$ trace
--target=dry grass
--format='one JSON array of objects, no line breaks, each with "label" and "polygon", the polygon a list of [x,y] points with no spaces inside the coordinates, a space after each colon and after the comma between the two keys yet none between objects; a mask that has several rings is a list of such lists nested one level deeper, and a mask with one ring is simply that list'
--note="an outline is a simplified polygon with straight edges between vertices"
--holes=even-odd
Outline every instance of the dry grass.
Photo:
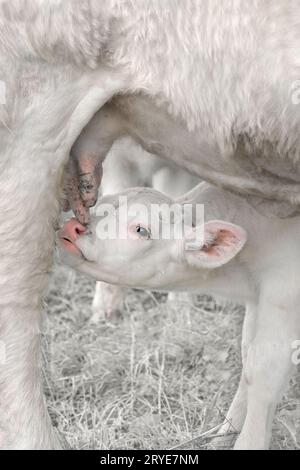
[{"label": "dry grass", "polygon": [[[90,307],[94,286],[93,282],[63,267],[57,267],[52,278],[47,301],[49,313],[45,320],[44,348],[45,352],[45,383],[50,413],[54,423],[73,449],[169,449],[175,447],[186,449],[206,449],[209,442],[205,432],[221,422],[237,387],[240,371],[240,359],[239,346],[243,311],[241,307],[217,305],[210,297],[196,298],[194,305],[185,303],[171,306],[166,305],[166,296],[136,291],[129,292],[123,320],[113,324],[104,322],[96,326],[89,326]],[[277,413],[272,449],[296,449],[296,408],[299,403],[299,378],[295,378]]]}]

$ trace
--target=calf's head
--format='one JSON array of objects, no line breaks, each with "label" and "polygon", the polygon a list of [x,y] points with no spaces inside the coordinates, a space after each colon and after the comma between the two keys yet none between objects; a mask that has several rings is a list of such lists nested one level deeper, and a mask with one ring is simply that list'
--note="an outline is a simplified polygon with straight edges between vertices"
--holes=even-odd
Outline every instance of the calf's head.
[{"label": "calf's head", "polygon": [[151,189],[139,188],[114,196],[107,196],[101,199],[96,215],[92,217],[88,229],[73,218],[58,232],[58,241],[63,261],[82,272],[87,274],[98,280],[126,286],[166,290],[185,290],[208,276],[213,274],[214,270],[230,262],[243,248],[247,237],[244,229],[231,223],[217,220],[209,221],[197,226],[193,224],[184,228],[182,236],[176,237],[174,228],[175,224],[174,217],[169,217],[156,210],[157,217],[150,216],[153,205],[163,207],[170,206],[174,203],[162,194]]}]

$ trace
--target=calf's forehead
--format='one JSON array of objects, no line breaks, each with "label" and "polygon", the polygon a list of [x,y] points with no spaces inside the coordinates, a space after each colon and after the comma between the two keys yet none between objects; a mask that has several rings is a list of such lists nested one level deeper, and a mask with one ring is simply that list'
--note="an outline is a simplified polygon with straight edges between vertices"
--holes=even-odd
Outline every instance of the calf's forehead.
[{"label": "calf's forehead", "polygon": [[142,204],[150,208],[152,204],[166,204],[170,205],[174,203],[174,201],[162,193],[151,188],[133,188],[123,192],[113,195],[109,195],[102,197],[99,201],[99,206],[106,204],[112,205],[116,209],[120,208],[127,203],[128,208],[136,204]]}]

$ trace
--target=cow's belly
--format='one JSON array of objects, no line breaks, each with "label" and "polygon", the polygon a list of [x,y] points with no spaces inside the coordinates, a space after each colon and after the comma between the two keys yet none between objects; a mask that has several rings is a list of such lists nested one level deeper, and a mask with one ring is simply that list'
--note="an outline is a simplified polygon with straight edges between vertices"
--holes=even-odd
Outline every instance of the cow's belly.
[{"label": "cow's belly", "polygon": [[116,112],[121,114],[126,127],[126,131],[131,135],[149,152],[175,162],[181,166],[200,176],[204,167],[221,171],[225,171],[226,163],[221,161],[220,155],[220,151],[217,146],[213,141],[207,142],[199,132],[189,132],[184,123],[173,119],[163,108],[155,106],[151,100],[139,95],[127,97],[119,97],[113,101],[112,105],[116,108]]},{"label": "cow's belly", "polygon": [[211,135],[198,129],[194,131],[189,131],[184,123],[174,119],[162,108],[155,105],[150,99],[139,95],[127,97],[118,97],[111,104],[124,119],[126,130],[131,135],[148,151],[175,162],[190,172],[211,183],[228,190],[246,195],[253,204],[264,207],[260,200],[273,200],[273,214],[281,216],[289,216],[298,212],[300,205],[300,163],[295,164],[293,160],[293,153],[281,155],[276,150],[274,145],[257,136],[255,142],[249,141],[248,136],[238,135],[235,140],[219,142]]}]

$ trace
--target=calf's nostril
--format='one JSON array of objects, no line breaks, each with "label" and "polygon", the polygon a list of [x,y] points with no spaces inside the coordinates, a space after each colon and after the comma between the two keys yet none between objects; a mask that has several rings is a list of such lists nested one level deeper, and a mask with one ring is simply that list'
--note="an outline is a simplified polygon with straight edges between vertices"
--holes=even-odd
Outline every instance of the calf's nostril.
[{"label": "calf's nostril", "polygon": [[86,231],[86,227],[82,225],[75,219],[74,218],[71,222],[71,227],[70,225],[71,230],[76,238],[77,237],[84,235]]},{"label": "calf's nostril", "polygon": [[73,218],[65,225],[64,231],[63,231],[65,236],[71,240],[75,241],[77,239],[81,236],[85,234],[87,229],[82,225],[77,220]]}]

